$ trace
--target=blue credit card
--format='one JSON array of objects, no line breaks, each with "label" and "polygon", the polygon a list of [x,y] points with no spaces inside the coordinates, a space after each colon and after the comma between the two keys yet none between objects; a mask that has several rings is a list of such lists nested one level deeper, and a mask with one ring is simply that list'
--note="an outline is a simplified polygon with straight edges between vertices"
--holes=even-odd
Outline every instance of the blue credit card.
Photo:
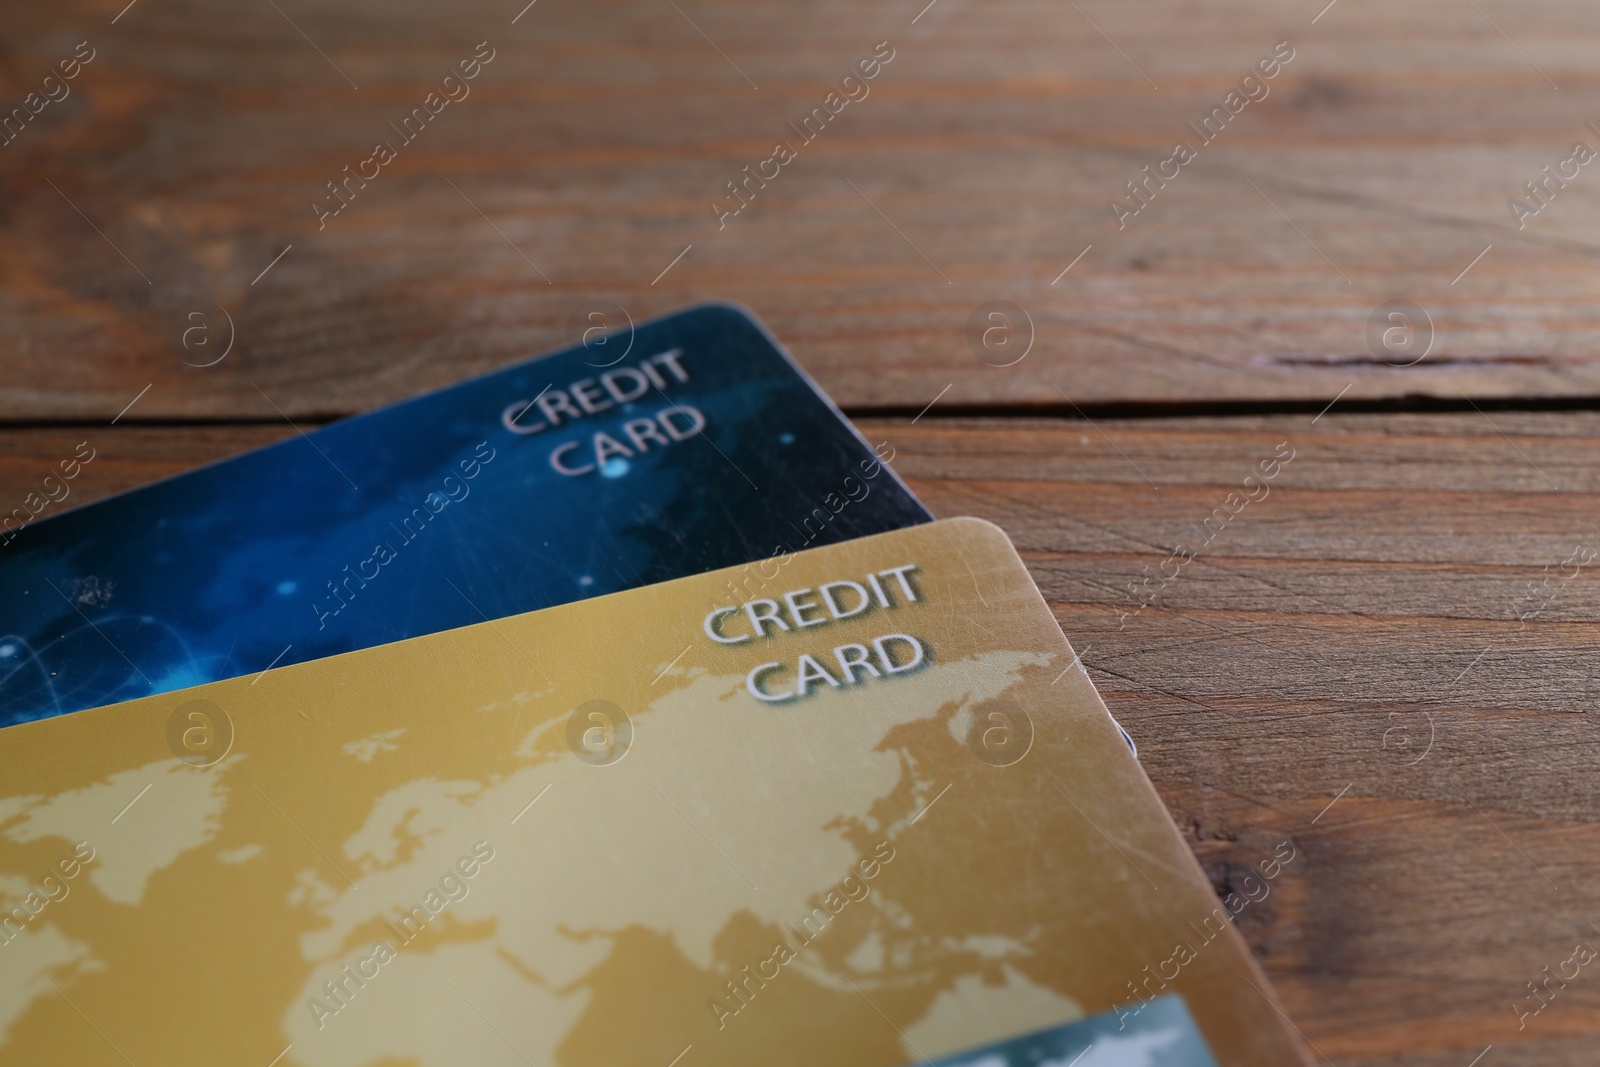
[{"label": "blue credit card", "polygon": [[931,1067],[1219,1067],[1180,995],[1169,994],[1113,1010],[1083,1020],[1013,1038],[928,1062]]},{"label": "blue credit card", "polygon": [[886,465],[893,448],[869,445],[747,312],[717,304],[700,306],[297,437],[42,521],[0,522],[0,724],[6,725],[155,694],[756,560],[928,521],[932,518]]}]

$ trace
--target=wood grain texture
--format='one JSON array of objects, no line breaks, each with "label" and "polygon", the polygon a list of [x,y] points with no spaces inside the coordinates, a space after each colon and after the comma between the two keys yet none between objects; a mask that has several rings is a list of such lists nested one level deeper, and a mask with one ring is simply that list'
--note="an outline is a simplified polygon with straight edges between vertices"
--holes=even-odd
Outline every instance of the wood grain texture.
[{"label": "wood grain texture", "polygon": [[[1600,552],[1594,456],[1600,417],[1499,414],[1421,417],[1342,416],[1098,423],[998,421],[871,425],[899,448],[898,467],[936,514],[985,514],[1007,527],[1110,707],[1140,743],[1142,761],[1219,888],[1238,890],[1281,840],[1293,841],[1305,862],[1238,920],[1305,1034],[1333,1064],[1463,1066],[1493,1043],[1485,1064],[1572,1065],[1591,1062],[1600,1023],[1600,991],[1577,983],[1519,1032],[1513,1005],[1580,941],[1593,942],[1600,917],[1596,699],[1600,590],[1592,568],[1571,568],[1546,608],[1523,625],[1525,590],[1582,544]],[[1282,441],[1295,455],[1141,613],[1125,589],[1147,566],[1157,574],[1176,544],[1200,545],[1199,527]]]},{"label": "wood grain texture", "polygon": [[[1519,230],[1506,202],[1583,139],[1598,146],[1600,26],[1583,0],[1386,3],[1376,0],[1297,4],[1258,0],[1122,5],[1029,0],[784,4],[626,0],[601,5],[511,2],[288,4],[180,1],[68,0],[11,12],[0,54],[0,100],[15,106],[83,39],[97,56],[0,154],[0,419],[109,418],[151,384],[129,419],[310,417],[358,411],[535,354],[572,338],[567,317],[586,298],[609,298],[640,319],[704,297],[742,300],[771,325],[842,404],[916,410],[950,385],[945,404],[1039,404],[1224,401],[1435,396],[1600,396],[1595,268],[1600,252],[1600,179],[1586,167]],[[1425,362],[1394,368],[1369,350],[1366,321],[1379,303],[1403,297],[1427,309],[1437,337]],[[974,308],[996,298],[1027,309],[1035,338],[1027,360],[1006,370],[980,363],[965,334]],[[1277,41],[1290,41],[1296,58],[1208,145],[1189,131]],[[801,145],[791,130],[879,40],[896,58],[814,141]],[[408,145],[391,129],[484,40],[495,60]],[[1200,154],[1120,231],[1107,203],[1182,138]],[[799,155],[721,229],[710,205],[785,138]],[[321,229],[311,205],[384,139],[399,153]]]},{"label": "wood grain texture", "polygon": [[[1511,1005],[1580,941],[1600,942],[1600,778],[1596,774],[1600,563],[1559,570],[1577,545],[1598,549],[1600,414],[1339,415],[1109,421],[920,419],[863,419],[862,430],[895,446],[897,468],[937,515],[983,515],[1008,530],[1108,704],[1139,743],[1143,763],[1220,892],[1241,890],[1285,839],[1299,855],[1238,921],[1307,1038],[1339,1067],[1464,1067],[1490,1043],[1483,1067],[1589,1067],[1600,1032],[1600,988],[1581,978],[1520,1032]],[[286,427],[122,427],[17,429],[0,433],[0,499],[16,499],[86,435],[99,453],[75,485],[82,501],[293,433]],[[1145,609],[1135,615],[1125,587],[1183,543],[1283,441],[1295,455]],[[1518,622],[1528,584],[1553,573],[1557,590],[1536,617]]]}]

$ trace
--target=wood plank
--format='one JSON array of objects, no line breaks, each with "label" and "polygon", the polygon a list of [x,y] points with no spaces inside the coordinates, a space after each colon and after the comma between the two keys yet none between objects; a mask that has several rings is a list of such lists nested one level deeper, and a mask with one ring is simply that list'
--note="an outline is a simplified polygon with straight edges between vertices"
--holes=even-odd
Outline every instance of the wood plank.
[{"label": "wood plank", "polygon": [[[1009,531],[1108,703],[1139,743],[1143,763],[1220,891],[1242,890],[1283,840],[1297,850],[1266,896],[1237,919],[1305,1035],[1339,1067],[1464,1067],[1492,1043],[1483,1066],[1588,1067],[1600,1028],[1600,989],[1580,978],[1519,1032],[1512,1004],[1579,942],[1600,940],[1600,778],[1595,775],[1599,565],[1559,567],[1580,544],[1598,550],[1600,414],[1342,415],[1214,419],[1080,420],[864,419],[863,431],[896,447],[896,467],[937,514],[987,516]],[[17,499],[80,440],[91,439],[99,454],[78,480],[74,503],[292,433],[287,427],[119,427],[0,431],[0,499]],[[1125,590],[1147,564],[1156,574],[1178,541],[1197,548],[1205,522],[1284,441],[1295,454],[1141,612]],[[1552,574],[1555,594],[1538,616],[1519,623],[1526,586]]]},{"label": "wood plank", "polygon": [[[1599,594],[1592,567],[1572,568],[1546,609],[1522,626],[1520,596],[1581,544],[1600,552],[1593,456],[1600,419],[1591,415],[1340,416],[1110,422],[868,422],[867,431],[897,444],[897,466],[935,512],[987,514],[1008,528],[1112,710],[1140,742],[1142,761],[1219,888],[1240,889],[1281,840],[1292,841],[1304,859],[1239,920],[1300,1027],[1324,1055],[1339,1065],[1465,1065],[1492,1043],[1491,1063],[1587,1064],[1600,1024],[1600,994],[1578,983],[1519,1032],[1512,1002],[1596,932],[1600,789],[1593,774]],[[1200,547],[1208,517],[1221,529],[1142,612],[1125,589],[1148,566],[1156,574],[1177,544]],[[1296,452],[1260,497],[1221,525],[1212,512],[1285,440]]]},{"label": "wood plank", "polygon": [[[1590,68],[1600,31],[1583,0],[1514,5],[1352,0],[1290,12],[1271,0],[1123,5],[1018,0],[806,5],[695,3],[539,4],[496,3],[359,5],[140,3],[69,1],[15,12],[0,57],[0,99],[17,105],[85,38],[96,58],[1,151],[0,419],[108,419],[151,385],[128,419],[315,417],[359,411],[520,359],[570,340],[569,315],[585,299],[613,299],[639,319],[706,297],[751,305],[842,404],[917,410],[950,385],[943,404],[970,405],[1153,402],[1351,398],[1600,395],[1600,327],[1592,307],[1600,183],[1586,167],[1519,231],[1506,202],[1581,139],[1600,145],[1585,121],[1600,112],[1600,82]],[[758,161],[880,40],[896,53],[869,88],[720,230],[711,203]],[[1389,299],[1411,299],[1428,310],[1437,339],[1416,367],[1392,367],[1368,348],[1367,319]],[[1006,370],[981,363],[966,338],[969,316],[995,298],[1024,307],[1036,338],[1027,360]],[[1211,144],[1189,131],[1257,59],[1288,39],[1296,58]],[[391,128],[484,39],[496,58],[411,144]],[[1182,136],[1201,152],[1120,231],[1107,204]],[[312,205],[381,138],[400,152],[321,230]]]}]

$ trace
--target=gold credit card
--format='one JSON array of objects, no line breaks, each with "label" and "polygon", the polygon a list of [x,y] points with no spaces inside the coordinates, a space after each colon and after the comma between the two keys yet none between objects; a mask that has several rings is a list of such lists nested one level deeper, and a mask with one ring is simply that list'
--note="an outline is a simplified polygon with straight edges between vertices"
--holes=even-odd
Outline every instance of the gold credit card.
[{"label": "gold credit card", "polygon": [[839,1064],[1022,1063],[1020,1035],[1095,1033],[1098,1049],[1169,1049],[1161,1064],[1279,1067],[1301,1061],[1297,1042],[1217,900],[1003,533],[978,519],[952,519],[186,690],[0,730],[0,1064],[252,1065],[256,1067]]}]

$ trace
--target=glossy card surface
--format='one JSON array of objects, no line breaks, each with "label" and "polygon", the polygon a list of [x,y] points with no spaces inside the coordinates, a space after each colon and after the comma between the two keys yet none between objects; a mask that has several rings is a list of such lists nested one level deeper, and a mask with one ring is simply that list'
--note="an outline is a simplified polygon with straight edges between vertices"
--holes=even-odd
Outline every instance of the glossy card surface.
[{"label": "glossy card surface", "polygon": [[[830,403],[745,311],[712,304],[684,311],[620,334],[513,367],[28,525],[26,507],[0,521],[0,726],[259,671],[927,521],[928,514]],[[95,454],[92,436],[73,463]]]},{"label": "glossy card surface", "polygon": [[1126,1039],[1111,1064],[1278,1067],[1303,1061],[1262,977],[1003,533],[978,519],[952,519],[132,702],[0,730],[0,1065],[111,1063],[304,1067],[588,1067],[653,1064],[892,1067],[962,1054],[1113,1013],[1079,1029]]},{"label": "glossy card surface", "polygon": [[929,1062],[931,1067],[1218,1067],[1180,997],[1164,993],[1145,1004],[1132,1006],[1140,1010],[1114,1010],[1086,1019],[997,1042],[967,1052]]}]

